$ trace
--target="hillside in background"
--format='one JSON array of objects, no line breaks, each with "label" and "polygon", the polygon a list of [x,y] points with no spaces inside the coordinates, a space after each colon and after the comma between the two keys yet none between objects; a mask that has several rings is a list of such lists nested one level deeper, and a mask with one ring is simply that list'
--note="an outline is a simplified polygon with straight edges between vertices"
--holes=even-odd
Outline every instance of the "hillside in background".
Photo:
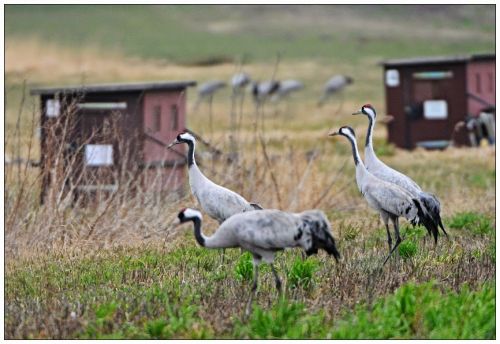
[{"label": "hillside in background", "polygon": [[58,43],[68,47],[94,46],[104,51],[118,51],[130,56],[168,60],[173,62],[192,64],[214,63],[239,59],[243,56],[249,61],[273,59],[278,51],[286,59],[326,59],[330,61],[357,61],[361,55],[383,58],[404,57],[418,55],[451,54],[494,51],[495,14],[493,5],[385,5],[381,6],[365,5],[327,5],[305,6],[284,5],[266,6],[240,6],[218,5],[195,6],[163,5],[139,6],[129,5],[111,6],[71,5],[33,6],[7,5],[5,11],[5,29],[7,45],[11,39],[34,37],[51,44]]}]

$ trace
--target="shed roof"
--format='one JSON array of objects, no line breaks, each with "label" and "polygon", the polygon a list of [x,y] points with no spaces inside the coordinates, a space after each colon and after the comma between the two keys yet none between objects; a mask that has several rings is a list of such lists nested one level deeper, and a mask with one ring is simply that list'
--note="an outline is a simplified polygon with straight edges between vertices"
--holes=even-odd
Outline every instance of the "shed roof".
[{"label": "shed roof", "polygon": [[380,62],[382,66],[398,66],[413,65],[436,64],[463,63],[470,61],[478,60],[495,59],[495,53],[485,53],[483,54],[464,55],[444,56],[422,57],[409,58],[397,59],[391,59]]},{"label": "shed roof", "polygon": [[75,93],[79,92],[84,93],[102,93],[125,92],[138,92],[154,90],[160,91],[161,90],[181,90],[191,86],[195,86],[197,81],[157,81],[159,82],[139,83],[120,83],[104,84],[82,85],[78,85],[59,87],[37,88],[33,88],[29,91],[31,95],[51,95],[57,93]]}]

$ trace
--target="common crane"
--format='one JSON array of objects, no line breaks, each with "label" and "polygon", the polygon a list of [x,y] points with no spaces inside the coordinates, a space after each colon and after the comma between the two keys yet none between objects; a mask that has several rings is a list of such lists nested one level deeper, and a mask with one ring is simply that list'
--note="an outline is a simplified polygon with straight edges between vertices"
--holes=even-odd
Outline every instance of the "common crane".
[{"label": "common crane", "polygon": [[328,98],[334,94],[338,93],[347,86],[352,83],[353,83],[353,79],[351,77],[343,75],[335,75],[326,82],[323,89],[323,93],[317,104],[320,107],[325,103]]},{"label": "common crane", "polygon": [[187,155],[189,182],[191,190],[201,207],[209,216],[217,221],[221,224],[230,217],[235,214],[242,212],[254,210],[263,208],[255,203],[250,203],[240,195],[226,188],[216,184],[210,180],[201,172],[196,163],[194,154],[195,150],[196,140],[189,132],[181,132],[176,138],[168,147],[169,148],[175,145],[184,143],[188,145],[188,157]]},{"label": "common crane", "polygon": [[[418,199],[413,197],[409,192],[397,185],[380,179],[369,172],[365,167],[360,157],[356,141],[355,131],[350,127],[344,126],[336,132],[331,132],[329,136],[341,135],[347,138],[351,143],[353,156],[356,169],[356,180],[358,188],[370,207],[378,211],[385,225],[387,233],[389,249],[389,254],[383,264],[385,264],[393,252],[398,247],[402,240],[399,231],[399,217],[405,217],[413,226],[421,222],[426,228],[434,233],[438,231],[431,218],[424,213],[421,205]],[[389,220],[393,223],[396,239],[396,243],[391,249],[392,241],[389,229]]]},{"label": "common crane", "polygon": [[250,84],[251,80],[250,76],[247,73],[241,72],[234,74],[231,80],[231,84],[233,91],[233,92],[238,93],[242,92],[245,88],[246,86]]},{"label": "common crane", "polygon": [[251,253],[253,257],[254,275],[252,290],[247,308],[247,313],[257,289],[259,264],[263,261],[270,264],[275,280],[277,290],[281,294],[281,281],[273,265],[276,252],[288,248],[301,247],[308,256],[318,253],[318,249],[323,249],[338,261],[340,254],[336,247],[334,238],[331,232],[331,225],[322,211],[316,210],[310,210],[299,213],[291,213],[273,209],[246,212],[234,215],[221,224],[214,234],[208,238],[201,232],[202,216],[199,211],[188,208],[178,213],[179,224],[192,221],[194,225],[194,233],[196,241],[203,247],[215,249],[220,248],[234,248],[238,247]]},{"label": "common crane", "polygon": [[[440,203],[435,195],[422,191],[421,187],[409,177],[393,169],[382,162],[376,155],[373,146],[373,132],[377,115],[374,107],[369,104],[364,104],[358,112],[352,114],[357,115],[361,114],[366,116],[369,121],[365,145],[365,158],[364,162],[368,171],[377,177],[385,181],[396,184],[409,192],[414,198],[418,198],[423,206],[423,210],[430,215],[436,227],[440,227],[445,235],[447,235],[440,216]],[[437,232],[433,232],[434,238],[434,242],[437,243]],[[428,235],[431,235],[430,230]]]},{"label": "common crane", "polygon": [[193,111],[197,110],[202,101],[207,100],[209,107],[209,122],[210,136],[212,139],[213,133],[212,105],[214,94],[222,88],[226,87],[226,83],[224,81],[216,80],[211,80],[201,84],[198,88],[198,97],[194,106]]},{"label": "common crane", "polygon": [[273,101],[277,101],[284,98],[288,97],[291,93],[299,91],[303,89],[304,85],[301,81],[290,79],[291,80],[286,80],[280,81],[279,86],[275,93],[271,98]]},{"label": "common crane", "polygon": [[253,83],[252,92],[254,100],[257,104],[261,104],[271,96],[277,92],[280,86],[280,82],[275,80],[267,80],[269,81],[255,82]]}]

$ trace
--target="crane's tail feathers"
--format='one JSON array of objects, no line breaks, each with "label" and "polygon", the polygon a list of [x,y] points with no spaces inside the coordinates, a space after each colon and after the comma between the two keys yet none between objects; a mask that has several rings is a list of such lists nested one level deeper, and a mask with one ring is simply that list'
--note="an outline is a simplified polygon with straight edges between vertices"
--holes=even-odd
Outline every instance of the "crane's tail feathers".
[{"label": "crane's tail feathers", "polygon": [[256,203],[250,203],[250,206],[256,210],[263,210],[264,208],[258,204]]},{"label": "crane's tail feathers", "polygon": [[338,262],[341,257],[339,252],[336,247],[335,242],[335,241],[332,235],[328,233],[329,234],[328,237],[327,243],[325,247],[325,251],[329,254],[334,256],[335,260]]},{"label": "crane's tail feathers", "polygon": [[440,217],[439,218],[439,226],[442,230],[443,232],[446,236],[447,238],[448,236],[448,235],[446,231],[445,230],[444,226]]},{"label": "crane's tail feathers", "polygon": [[418,219],[418,223],[422,224],[427,230],[430,235],[431,233],[434,238],[435,244],[437,244],[438,230],[437,224],[431,216],[425,212],[424,211],[418,199],[413,199],[414,204],[417,208]]}]

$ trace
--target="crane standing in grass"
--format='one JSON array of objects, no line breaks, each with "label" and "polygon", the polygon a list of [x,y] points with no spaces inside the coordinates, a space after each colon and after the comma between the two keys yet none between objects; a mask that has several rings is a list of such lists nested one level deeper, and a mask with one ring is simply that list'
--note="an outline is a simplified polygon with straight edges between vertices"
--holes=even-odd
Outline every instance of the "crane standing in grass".
[{"label": "crane standing in grass", "polygon": [[193,111],[197,110],[198,106],[200,105],[202,101],[207,100],[209,105],[209,122],[210,136],[212,139],[213,133],[213,123],[212,114],[213,100],[214,94],[223,88],[226,87],[226,83],[224,81],[216,80],[212,80],[206,82],[202,84],[198,87],[198,98],[193,108]]},{"label": "crane standing in grass", "polygon": [[189,146],[187,159],[188,163],[188,168],[189,182],[191,190],[201,207],[209,216],[217,221],[221,224],[227,219],[233,215],[242,212],[259,209],[263,209],[258,204],[250,203],[240,195],[226,188],[216,184],[210,180],[201,172],[196,163],[194,154],[195,150],[196,140],[189,132],[182,132],[177,137],[168,147],[169,148],[175,145],[185,143]]},{"label": "crane standing in grass", "polygon": [[[431,217],[436,227],[440,227],[445,235],[447,235],[440,216],[440,203],[436,196],[423,191],[417,183],[407,176],[391,168],[378,159],[374,151],[372,138],[377,115],[375,109],[369,104],[364,104],[358,112],[352,114],[357,115],[361,114],[367,116],[369,123],[366,139],[365,148],[365,159],[366,169],[375,176],[385,181],[398,185],[406,190],[415,198],[419,199],[423,207],[423,211]],[[432,233],[434,236],[434,242],[437,243],[437,231]],[[429,236],[431,232],[428,228]]]},{"label": "crane standing in grass", "polygon": [[[353,79],[351,77],[342,75],[335,75],[326,82],[323,89],[323,93],[317,104],[319,108],[325,103],[327,99],[335,94],[339,93],[347,86],[352,83],[353,83]],[[342,103],[341,103],[337,112],[340,110]]]},{"label": "crane standing in grass", "polygon": [[[438,229],[432,220],[423,210],[419,200],[415,198],[407,191],[399,186],[380,179],[369,172],[365,167],[359,155],[355,133],[351,127],[345,126],[340,128],[338,132],[331,132],[329,136],[341,135],[345,137],[350,141],[352,148],[352,152],[356,169],[356,180],[358,188],[370,207],[378,211],[385,225],[388,237],[389,253],[383,264],[385,264],[393,252],[398,247],[402,240],[399,231],[399,217],[404,217],[414,225],[421,223],[431,232],[436,235]],[[391,248],[392,240],[389,228],[389,220],[393,223],[396,239],[396,244]]]},{"label": "crane standing in grass", "polygon": [[329,222],[323,212],[316,210],[311,210],[296,214],[272,209],[246,212],[234,215],[222,224],[212,236],[208,237],[201,232],[202,216],[199,211],[187,208],[181,211],[178,215],[179,223],[193,221],[195,239],[202,246],[208,248],[233,248],[238,247],[251,253],[253,257],[254,277],[252,288],[246,311],[248,315],[252,301],[257,289],[259,264],[263,261],[270,264],[275,280],[277,290],[281,294],[281,282],[273,264],[276,252],[286,248],[301,247],[305,252],[307,256],[317,253],[319,249],[323,249],[338,261],[340,255],[336,247]]}]

